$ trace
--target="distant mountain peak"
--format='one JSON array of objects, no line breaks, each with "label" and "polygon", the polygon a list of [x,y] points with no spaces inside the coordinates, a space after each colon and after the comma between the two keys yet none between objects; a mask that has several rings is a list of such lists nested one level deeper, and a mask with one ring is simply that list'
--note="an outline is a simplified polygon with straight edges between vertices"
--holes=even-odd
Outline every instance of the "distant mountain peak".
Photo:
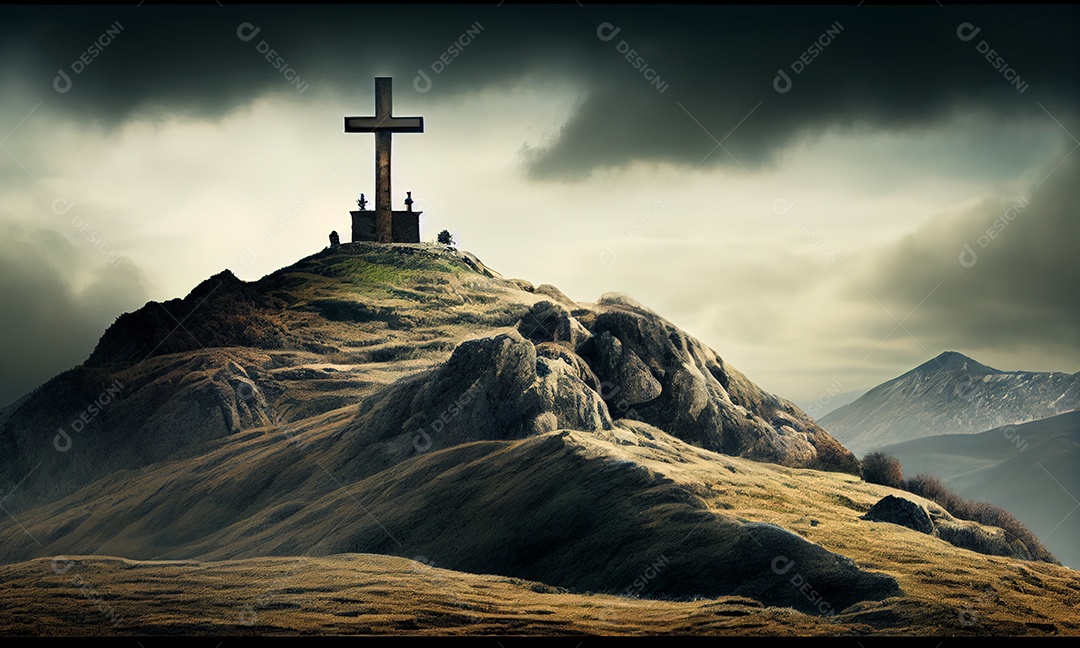
[{"label": "distant mountain peak", "polygon": [[1017,424],[1080,409],[1080,374],[999,370],[982,364],[958,351],[946,351],[900,376],[875,387],[853,402],[832,411],[819,419],[821,426],[856,453],[916,438],[941,434],[968,434],[981,432],[1004,425]]},{"label": "distant mountain peak", "polygon": [[914,369],[910,373],[919,373],[924,374],[946,372],[951,373],[962,372],[972,375],[998,374],[1004,372],[982,364],[975,360],[961,353],[954,351],[945,351]]}]

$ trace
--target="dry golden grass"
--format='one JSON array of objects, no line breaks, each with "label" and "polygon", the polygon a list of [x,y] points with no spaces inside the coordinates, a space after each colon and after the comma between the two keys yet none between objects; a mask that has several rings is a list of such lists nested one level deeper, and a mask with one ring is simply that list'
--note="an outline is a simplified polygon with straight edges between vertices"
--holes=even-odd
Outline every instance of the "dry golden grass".
[{"label": "dry golden grass", "polygon": [[365,554],[348,554],[317,558],[266,558],[217,562],[177,561],[138,561],[101,557],[68,558],[63,563],[45,559],[0,567],[0,577],[6,585],[0,592],[6,635],[277,634],[571,635],[712,634],[766,635],[861,634],[871,629],[862,623],[834,623],[787,609],[767,609],[752,600],[735,597],[684,602],[631,599],[607,595],[568,594],[538,583],[496,576],[466,574],[440,569],[402,558]]},{"label": "dry golden grass", "polygon": [[[862,568],[889,573],[900,582],[904,596],[856,604],[830,620],[735,597],[688,601],[663,601],[577,593],[518,579],[438,569],[403,558],[365,554],[210,561],[134,561],[115,558],[41,559],[0,567],[0,622],[6,634],[298,634],[691,634],[786,635],[908,634],[917,635],[1080,635],[1080,574],[1063,567],[978,554],[899,526],[859,519],[865,510],[886,494],[913,496],[842,474],[781,467],[703,451],[662,433],[650,432],[652,438],[621,428],[608,435],[572,432],[565,440],[580,457],[633,462],[656,479],[669,479],[690,491],[713,511],[745,520],[775,523],[854,561]],[[503,443],[506,453],[518,445],[539,443],[536,439]]]},{"label": "dry golden grass", "polygon": [[[361,400],[392,381],[444,361],[454,346],[467,337],[496,335],[542,295],[509,282],[462,271],[450,261],[429,273],[430,261],[405,262],[377,251],[358,261],[343,253],[319,254],[259,282],[291,306],[265,320],[299,344],[296,348],[223,348],[193,353],[211,365],[231,360],[272,375],[278,425],[256,427],[196,444],[163,462],[114,473],[57,501],[17,512],[19,523],[0,528],[0,541],[15,559],[58,554],[98,554],[70,559],[37,558],[0,567],[0,633],[23,635],[150,634],[478,634],[1001,635],[1080,634],[1080,573],[1052,565],[981,555],[896,525],[860,519],[885,494],[918,497],[840,473],[788,468],[704,451],[647,426],[626,425],[609,432],[556,432],[531,439],[472,442],[403,461],[393,439],[381,444],[345,434]],[[359,502],[393,528],[395,521],[436,550],[447,546],[448,560],[493,559],[477,547],[491,524],[436,525],[439,516],[473,519],[490,510],[501,510],[513,525],[544,526],[530,515],[568,509],[573,517],[625,523],[648,501],[656,515],[632,530],[642,540],[634,550],[649,560],[686,533],[672,528],[691,503],[745,521],[772,523],[897,580],[905,595],[856,604],[830,620],[733,596],[688,601],[652,600],[568,591],[526,580],[437,569],[405,558],[352,552],[382,551],[354,545],[382,534],[353,506]],[[125,384],[180,375],[199,377],[172,357],[153,358],[125,374]],[[678,558],[708,566],[707,548],[689,545]],[[198,556],[198,561],[124,560],[113,555],[143,558]],[[621,591],[632,579],[604,582],[607,591]],[[577,555],[608,551],[594,540]],[[536,495],[542,490],[558,497],[558,507]],[[633,549],[619,546],[619,561]],[[45,546],[31,543],[23,527]]]}]

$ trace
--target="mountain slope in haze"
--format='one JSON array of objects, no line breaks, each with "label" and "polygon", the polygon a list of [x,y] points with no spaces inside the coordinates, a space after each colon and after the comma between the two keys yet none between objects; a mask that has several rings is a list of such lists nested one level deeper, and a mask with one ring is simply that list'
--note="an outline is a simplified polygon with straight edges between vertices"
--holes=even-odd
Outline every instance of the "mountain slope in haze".
[{"label": "mountain slope in haze", "polygon": [[937,434],[969,434],[982,432],[999,426],[1022,423],[1080,409],[1080,373],[1005,371],[989,368],[957,352],[944,352],[935,358],[896,378],[875,387],[853,402],[822,417],[818,422],[848,448],[860,455],[879,447]]},{"label": "mountain slope in haze", "polygon": [[1007,426],[972,435],[943,435],[924,438],[884,447],[882,451],[893,455],[902,463],[905,475],[927,474],[939,477],[953,492],[970,499],[988,501],[1009,511],[1042,540],[1045,546],[1067,566],[1080,567],[1080,517],[1076,510],[1080,503],[1073,498],[1080,495],[1080,412],[1073,412],[1014,426]]},{"label": "mountain slope in haze", "polygon": [[[982,630],[1080,633],[1080,576],[1062,567],[976,553],[899,525],[862,519],[875,502],[898,491],[861,482],[855,457],[793,404],[758,388],[711,349],[629,297],[607,294],[593,304],[575,303],[555,288],[502,278],[469,255],[439,246],[352,244],[326,250],[252,283],[221,272],[181,300],[149,304],[111,326],[88,361],[44,385],[0,416],[0,465],[20,480],[4,494],[7,518],[0,522],[0,559],[20,588],[0,601],[0,627],[15,627],[25,609],[57,619],[71,618],[70,580],[58,599],[44,579],[26,578],[43,564],[63,565],[69,556],[114,556],[142,561],[136,581],[116,582],[116,561],[95,562],[109,600],[143,600],[167,571],[148,573],[159,559],[202,561],[167,590],[187,597],[222,587],[252,593],[241,575],[265,570],[267,555],[293,559],[378,553],[432,562],[460,573],[455,582],[492,584],[464,572],[536,581],[535,593],[551,588],[658,598],[750,601],[778,631],[821,626],[804,618],[846,619],[845,631],[953,629],[969,608],[978,611]],[[941,507],[908,494],[939,519],[985,535],[1001,530],[952,519]],[[304,579],[302,588],[316,602],[339,585]],[[382,582],[392,599],[407,599],[408,579]],[[321,574],[339,573],[340,559],[320,561]],[[979,598],[975,590],[992,590],[1003,608]],[[362,605],[353,631],[362,633],[369,606]],[[135,626],[170,631],[161,619]],[[795,611],[789,626],[775,614]],[[280,627],[303,627],[298,616]]]},{"label": "mountain slope in haze", "polygon": [[794,401],[797,405],[816,420],[819,420],[827,414],[856,400],[868,391],[867,389],[860,389],[833,393],[831,390],[814,401]]}]

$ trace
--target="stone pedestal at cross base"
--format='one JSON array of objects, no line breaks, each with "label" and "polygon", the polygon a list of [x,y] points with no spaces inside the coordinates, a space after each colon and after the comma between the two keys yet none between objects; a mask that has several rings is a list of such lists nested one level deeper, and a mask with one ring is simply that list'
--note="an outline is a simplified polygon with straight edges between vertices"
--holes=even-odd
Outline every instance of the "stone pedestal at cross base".
[{"label": "stone pedestal at cross base", "polygon": [[[420,243],[419,215],[424,212],[404,211],[393,210],[392,215],[392,242],[415,243]],[[374,242],[378,241],[376,225],[377,221],[377,212],[374,210],[350,211],[352,222],[352,242]]]}]

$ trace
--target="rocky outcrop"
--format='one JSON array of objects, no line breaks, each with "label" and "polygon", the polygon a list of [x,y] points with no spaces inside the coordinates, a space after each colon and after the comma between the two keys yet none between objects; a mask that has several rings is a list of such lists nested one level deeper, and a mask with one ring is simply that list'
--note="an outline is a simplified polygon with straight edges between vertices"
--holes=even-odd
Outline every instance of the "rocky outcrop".
[{"label": "rocky outcrop", "polygon": [[1039,560],[1037,554],[1020,539],[1011,536],[1006,530],[954,518],[943,509],[937,506],[927,507],[910,499],[888,495],[877,502],[862,518],[867,520],[897,524],[919,532],[937,537],[956,546],[989,555],[1003,556],[1028,560]]},{"label": "rocky outcrop", "polygon": [[27,474],[35,467],[51,478],[27,481],[13,496],[13,501],[25,506],[62,495],[117,470],[141,468],[199,444],[272,423],[273,416],[265,394],[266,384],[272,382],[267,371],[259,365],[266,358],[243,350],[232,352],[214,350],[194,354],[157,358],[117,372],[107,372],[95,367],[78,367],[59,375],[23,401],[3,427],[0,437],[0,464],[8,474]]},{"label": "rocky outcrop", "polygon": [[569,311],[561,305],[546,301],[537,302],[518,324],[518,331],[532,343],[562,345],[562,352],[546,351],[549,356],[559,355],[589,383],[593,374],[600,383],[599,392],[612,419],[642,420],[696,445],[719,452],[787,465],[859,473],[856,458],[793,404],[761,390],[739,372],[727,366],[716,353],[657,314],[624,296],[607,294],[593,307]]},{"label": "rocky outcrop", "polygon": [[111,366],[136,364],[152,357],[216,347],[231,346],[267,349],[287,348],[290,343],[288,331],[269,313],[285,307],[285,303],[238,279],[231,271],[225,270],[199,284],[184,299],[174,299],[159,303],[151,302],[135,312],[122,314],[104,333],[93,352],[86,362],[86,366]]},{"label": "rocky outcrop", "polygon": [[891,523],[900,525],[928,535],[934,531],[934,525],[927,510],[922,506],[908,499],[888,495],[879,501],[862,517],[866,520]]},{"label": "rocky outcrop", "polygon": [[448,361],[432,370],[400,381],[372,398],[355,418],[354,428],[363,430],[365,438],[375,441],[398,440],[412,445],[418,453],[471,441],[519,439],[563,428],[586,431],[611,429],[612,421],[600,396],[582,377],[587,367],[562,360],[550,352],[538,356],[536,345],[515,333],[466,341],[457,347]]},{"label": "rocky outcrop", "polygon": [[571,350],[575,351],[592,336],[589,332],[563,305],[553,303],[549,301],[540,301],[535,304],[522,318],[518,326],[519,333],[525,338],[535,343],[552,342],[563,344]]}]

